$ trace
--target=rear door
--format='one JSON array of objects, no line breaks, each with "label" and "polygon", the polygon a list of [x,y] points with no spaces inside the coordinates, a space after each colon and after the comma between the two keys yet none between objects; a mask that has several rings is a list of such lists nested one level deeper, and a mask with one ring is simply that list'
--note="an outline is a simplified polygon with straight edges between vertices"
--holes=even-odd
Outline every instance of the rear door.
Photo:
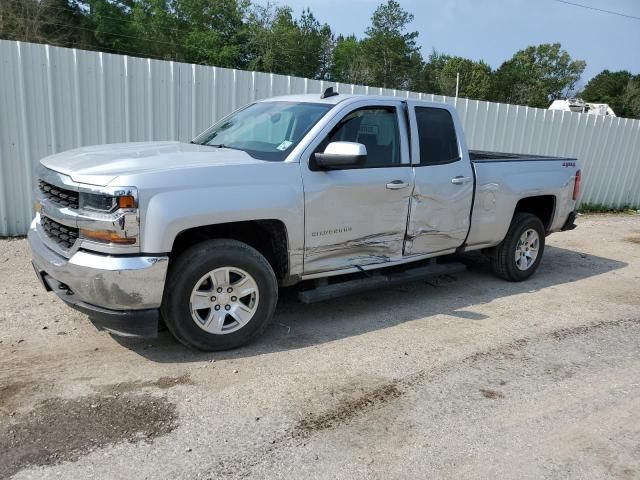
[{"label": "rear door", "polygon": [[463,136],[455,133],[462,130],[453,107],[445,104],[432,104],[407,100],[410,128],[412,164],[414,168],[414,190],[411,196],[409,218],[404,249],[404,255],[422,254],[452,251],[463,244],[469,231],[474,185],[473,172]]},{"label": "rear door", "polygon": [[[366,99],[346,105],[308,147],[301,159],[304,190],[305,222],[304,275],[402,259],[410,195],[413,187],[407,132],[407,124],[402,102]],[[340,170],[321,170],[316,167],[313,156],[315,152],[323,152],[327,144],[336,141],[360,142],[367,147],[367,160],[365,166]]]}]

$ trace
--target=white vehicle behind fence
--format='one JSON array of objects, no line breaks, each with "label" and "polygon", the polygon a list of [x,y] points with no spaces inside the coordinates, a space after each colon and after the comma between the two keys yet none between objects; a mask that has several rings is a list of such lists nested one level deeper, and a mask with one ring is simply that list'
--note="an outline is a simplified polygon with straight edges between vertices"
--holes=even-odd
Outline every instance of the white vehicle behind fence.
[{"label": "white vehicle behind fence", "polygon": [[548,109],[553,110],[568,111],[576,113],[584,113],[592,115],[609,116],[616,117],[616,115],[612,108],[607,104],[603,103],[590,103],[578,98],[570,98],[568,99],[562,99],[554,100]]}]

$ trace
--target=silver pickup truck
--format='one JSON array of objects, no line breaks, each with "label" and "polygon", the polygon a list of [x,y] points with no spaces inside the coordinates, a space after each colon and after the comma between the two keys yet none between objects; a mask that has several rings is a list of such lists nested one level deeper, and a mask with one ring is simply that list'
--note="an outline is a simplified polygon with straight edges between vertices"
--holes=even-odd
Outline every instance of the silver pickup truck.
[{"label": "silver pickup truck", "polygon": [[490,257],[495,274],[509,281],[523,281],[533,274],[541,261],[547,234],[574,228],[575,208],[581,179],[576,159],[540,157],[468,151],[456,110],[450,105],[389,97],[343,95],[328,89],[323,94],[280,97],[252,103],[221,120],[189,143],[149,142],[86,147],[43,158],[37,185],[36,214],[28,234],[35,270],[44,286],[107,330],[124,335],[153,336],[162,320],[175,337],[186,345],[205,350],[230,349],[252,340],[264,330],[275,312],[279,286],[298,284],[302,301],[311,302],[465,269],[451,254],[480,250]]}]

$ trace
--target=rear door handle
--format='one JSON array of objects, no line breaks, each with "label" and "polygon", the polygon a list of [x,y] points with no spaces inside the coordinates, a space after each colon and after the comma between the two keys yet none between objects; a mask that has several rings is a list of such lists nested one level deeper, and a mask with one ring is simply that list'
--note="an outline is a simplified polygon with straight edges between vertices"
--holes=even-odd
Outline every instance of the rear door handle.
[{"label": "rear door handle", "polygon": [[461,185],[469,183],[472,181],[472,177],[457,176],[451,179],[451,183],[457,185]]},{"label": "rear door handle", "polygon": [[395,180],[391,182],[386,184],[386,189],[396,190],[405,188],[409,186],[409,183],[405,182],[401,180]]}]

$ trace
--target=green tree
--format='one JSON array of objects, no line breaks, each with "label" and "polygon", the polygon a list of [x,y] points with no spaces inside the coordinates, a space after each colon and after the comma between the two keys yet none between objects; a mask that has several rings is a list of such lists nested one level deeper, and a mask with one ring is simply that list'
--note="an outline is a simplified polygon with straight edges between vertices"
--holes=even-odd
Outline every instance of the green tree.
[{"label": "green tree", "polygon": [[457,75],[460,74],[459,96],[469,98],[485,100],[489,98],[491,92],[492,72],[491,67],[483,61],[476,62],[465,58],[443,54],[434,50],[430,55],[422,70],[420,84],[424,91],[436,94],[451,96],[455,95]]},{"label": "green tree", "polygon": [[296,22],[296,32],[295,39],[297,47],[297,64],[295,70],[297,75],[309,78],[323,78],[329,70],[329,66],[327,64],[326,49],[332,45],[333,37],[330,27],[327,24],[321,25],[308,8],[302,12],[299,22]]},{"label": "green tree", "polygon": [[420,48],[416,45],[417,31],[408,32],[407,27],[413,20],[413,15],[401,8],[400,4],[395,0],[387,0],[387,2],[379,5],[372,15],[371,24],[365,31],[366,35],[361,44],[362,51],[365,58],[368,84],[390,88],[411,88],[415,74],[419,70],[422,63]]},{"label": "green tree", "polygon": [[294,19],[292,9],[288,7],[275,7],[271,4],[254,6],[248,18],[249,46],[250,58],[249,67],[256,70],[315,78],[323,78],[327,76],[330,67],[331,59],[330,51],[333,43],[333,36],[328,24],[321,25],[308,8],[303,11],[299,20]]},{"label": "green tree", "polygon": [[457,75],[460,74],[459,91],[459,96],[463,97],[483,100],[489,97],[491,89],[492,74],[490,66],[483,61],[475,62],[471,60],[460,57],[451,57],[445,64],[440,73],[439,80],[441,90],[443,94],[451,96],[455,94]]},{"label": "green tree", "polygon": [[426,62],[423,63],[415,81],[416,88],[420,91],[439,95],[443,94],[439,80],[442,71],[445,65],[452,57],[448,55],[438,52],[434,49],[429,56]]},{"label": "green tree", "polygon": [[626,117],[640,119],[640,73],[631,78],[625,90],[623,101],[624,107],[621,115]]},{"label": "green tree", "polygon": [[72,47],[85,47],[92,42],[92,28],[84,25],[84,17],[80,2],[73,0],[1,0],[0,5],[0,39],[15,40],[38,43],[50,43],[56,45]]},{"label": "green tree", "polygon": [[528,47],[515,53],[511,59],[503,63],[495,73],[491,96],[493,100],[507,103],[522,104],[535,107],[546,108],[552,100],[567,96],[572,92],[586,65],[583,60],[573,60],[567,51],[562,49],[560,43],[554,43]]},{"label": "green tree", "polygon": [[256,70],[277,73],[284,73],[289,71],[293,68],[295,61],[295,31],[296,27],[291,8],[287,7],[275,7],[271,4],[264,5],[255,5],[249,17],[250,68]]},{"label": "green tree", "polygon": [[320,64],[318,73],[316,77],[319,79],[330,80],[333,67],[333,53],[336,46],[336,39],[329,25],[325,23],[321,28],[320,57]]},{"label": "green tree", "polygon": [[130,30],[136,38],[134,42],[139,53],[161,58],[180,60],[185,60],[186,53],[180,44],[184,39],[179,28],[178,17],[174,14],[176,2],[169,0],[137,0],[131,8]]},{"label": "green tree", "polygon": [[135,2],[128,2],[109,0],[88,0],[88,12],[86,23],[92,26],[94,48],[103,49],[116,53],[137,53],[142,55],[146,53],[132,25],[132,10],[135,5]]},{"label": "green tree", "polygon": [[173,6],[177,20],[177,27],[180,32],[183,54],[186,61],[232,68],[246,66],[246,33],[244,20],[249,8],[249,0],[178,0]]},{"label": "green tree", "polygon": [[331,79],[339,82],[357,84],[368,84],[369,76],[366,59],[362,47],[362,42],[353,35],[345,37],[341,35],[337,38],[333,53],[333,62],[331,70]]}]

